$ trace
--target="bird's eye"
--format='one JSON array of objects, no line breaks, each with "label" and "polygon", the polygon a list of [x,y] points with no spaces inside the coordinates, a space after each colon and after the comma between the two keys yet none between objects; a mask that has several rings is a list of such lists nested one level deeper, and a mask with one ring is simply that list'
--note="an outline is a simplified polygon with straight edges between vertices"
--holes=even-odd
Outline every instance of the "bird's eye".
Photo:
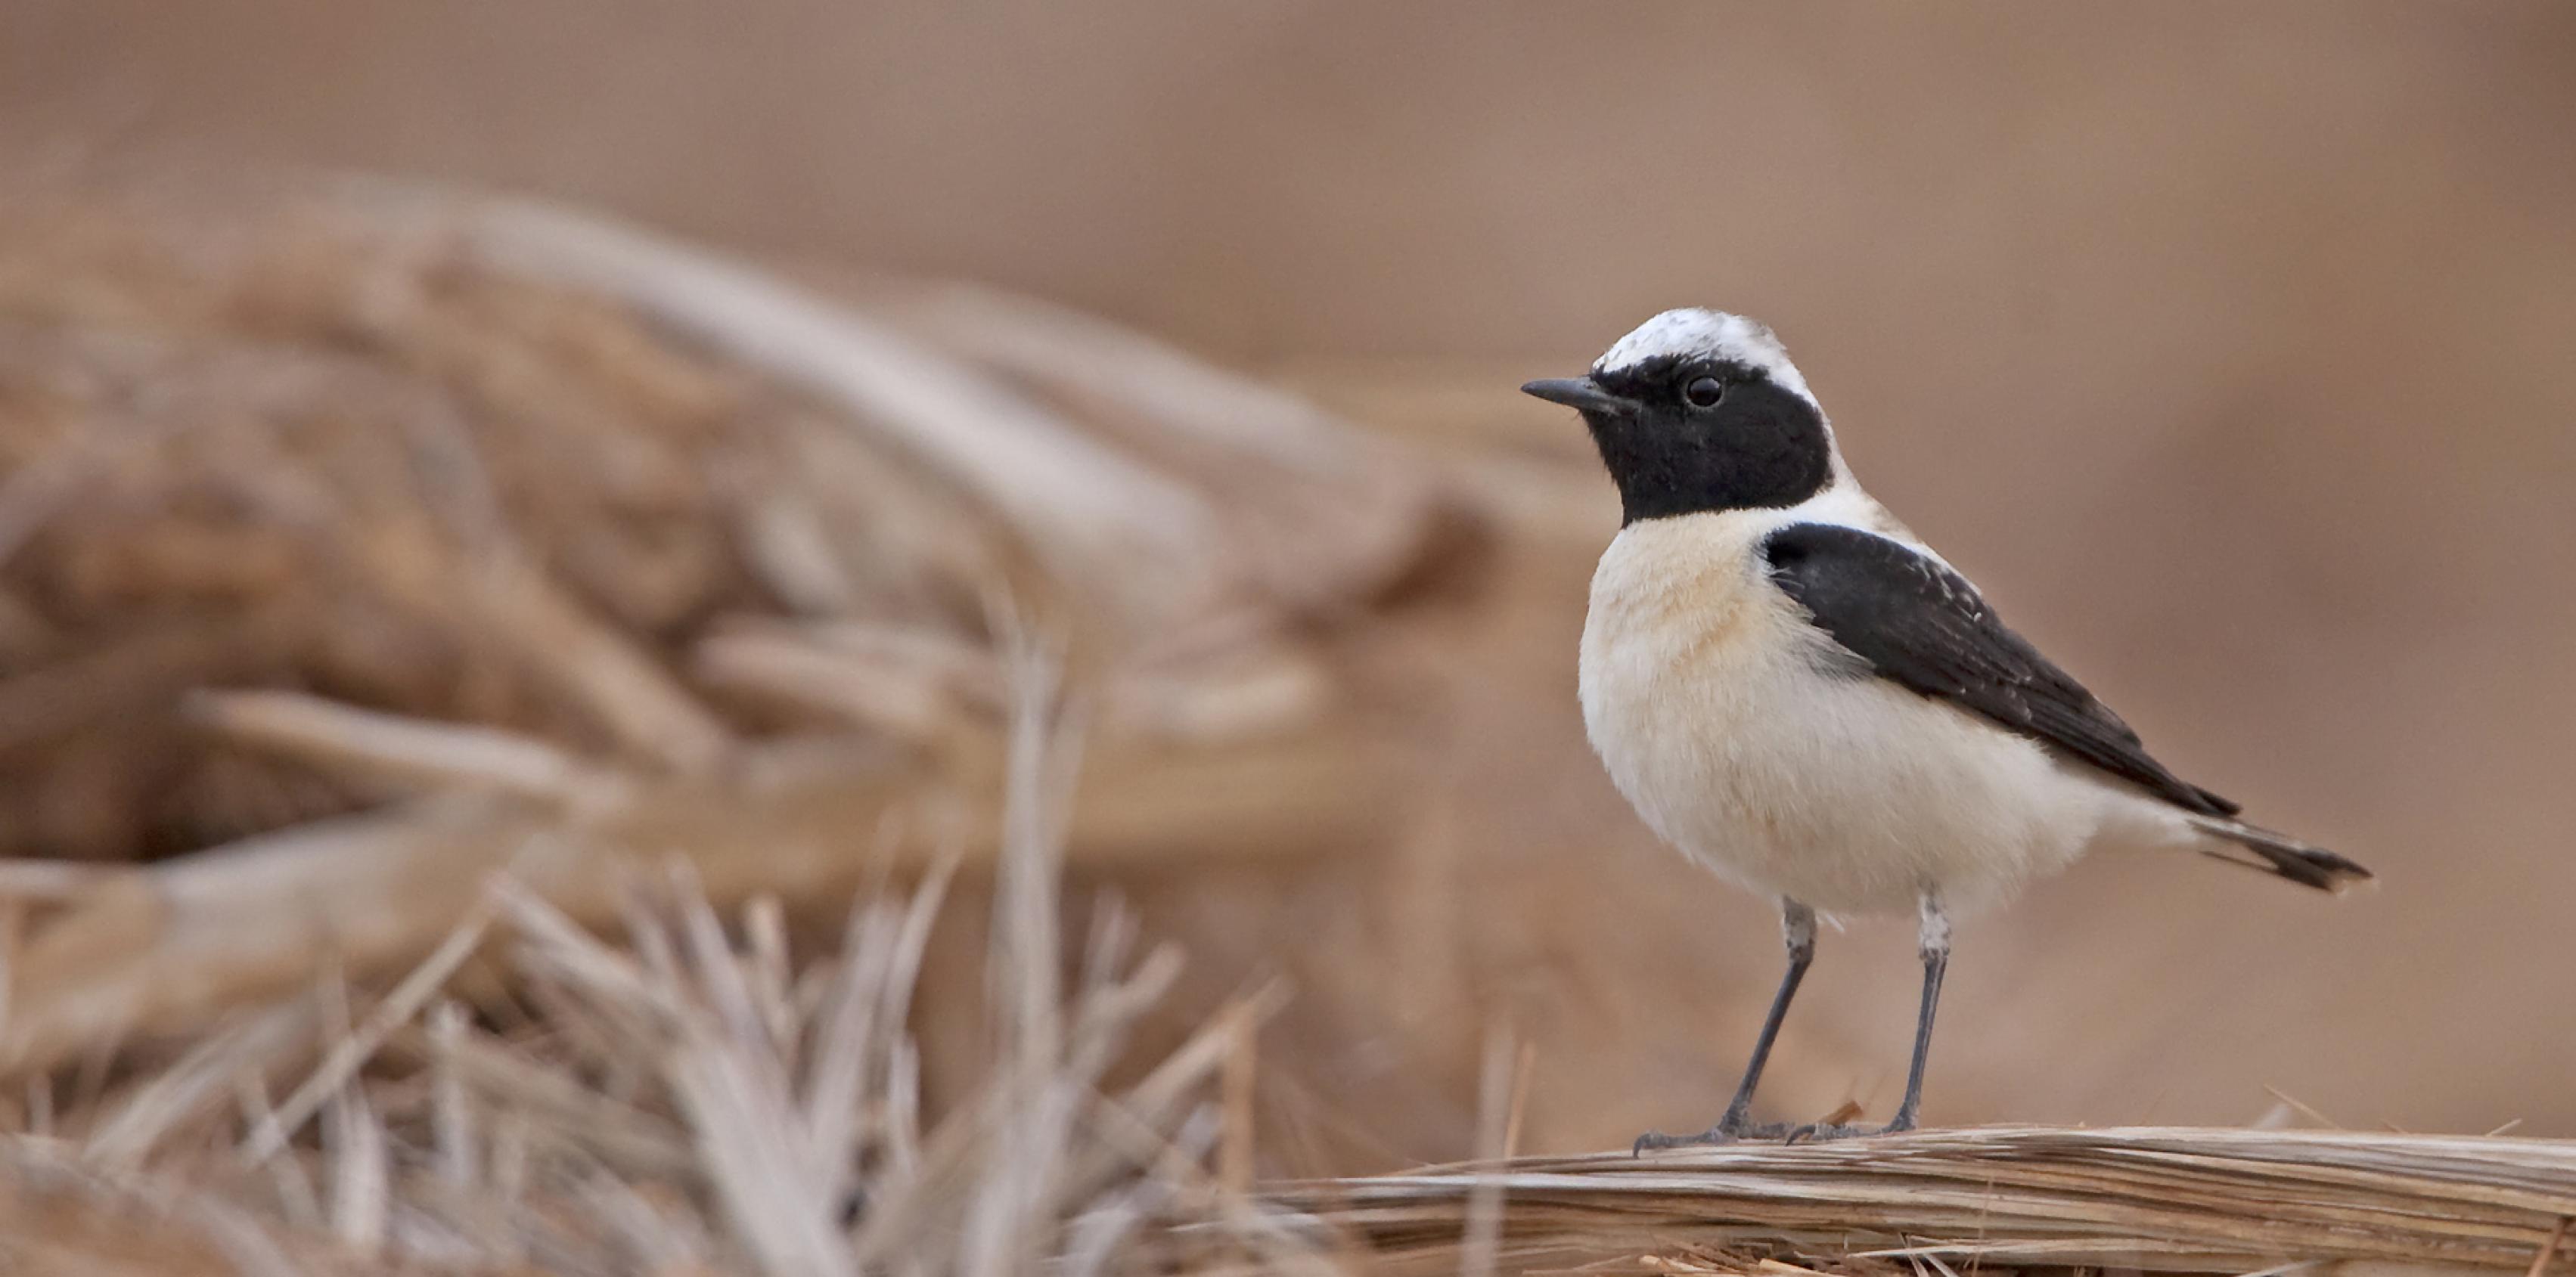
[{"label": "bird's eye", "polygon": [[1691,405],[1702,408],[1714,406],[1723,398],[1724,386],[1716,377],[1700,376],[1688,382],[1683,391],[1684,397]]}]

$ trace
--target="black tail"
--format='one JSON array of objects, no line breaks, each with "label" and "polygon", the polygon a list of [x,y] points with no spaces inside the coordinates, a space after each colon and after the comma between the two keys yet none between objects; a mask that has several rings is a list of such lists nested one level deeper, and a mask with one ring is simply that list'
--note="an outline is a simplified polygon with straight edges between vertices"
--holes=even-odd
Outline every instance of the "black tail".
[{"label": "black tail", "polygon": [[[2230,843],[2230,848],[2205,851],[2212,857],[2268,872],[2312,888],[2338,893],[2356,883],[2373,881],[2375,876],[2365,867],[2337,853],[2296,840],[2285,835],[2231,819],[2198,816],[2192,821],[2197,827]],[[2260,863],[2230,854],[2240,848],[2253,853]]]}]

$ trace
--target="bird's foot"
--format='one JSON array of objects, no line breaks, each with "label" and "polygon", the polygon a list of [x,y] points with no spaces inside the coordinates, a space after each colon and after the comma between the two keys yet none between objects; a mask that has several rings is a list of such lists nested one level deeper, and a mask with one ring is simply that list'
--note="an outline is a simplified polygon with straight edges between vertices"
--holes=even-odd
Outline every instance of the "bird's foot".
[{"label": "bird's foot", "polygon": [[1883,1126],[1871,1127],[1834,1122],[1821,1122],[1804,1124],[1788,1130],[1784,1138],[1785,1144],[1814,1143],[1903,1133],[1917,1129],[1917,1122],[1909,1115],[1900,1115],[1897,1119]]},{"label": "bird's foot", "polygon": [[1742,1114],[1731,1112],[1707,1130],[1693,1135],[1669,1135],[1658,1132],[1649,1132],[1639,1136],[1632,1147],[1632,1156],[1646,1152],[1686,1147],[1721,1146],[1744,1140],[1780,1139],[1791,1135],[1793,1128],[1783,1123],[1755,1124]]}]

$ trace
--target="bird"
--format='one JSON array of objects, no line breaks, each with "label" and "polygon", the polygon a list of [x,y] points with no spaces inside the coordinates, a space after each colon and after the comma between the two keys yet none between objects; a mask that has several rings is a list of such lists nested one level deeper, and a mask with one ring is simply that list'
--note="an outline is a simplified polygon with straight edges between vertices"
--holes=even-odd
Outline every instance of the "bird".
[{"label": "bird", "polygon": [[[1731,1102],[1700,1135],[1641,1135],[1635,1152],[1746,1139],[1827,1140],[1915,1129],[1954,921],[2095,850],[2114,847],[2201,852],[2332,893],[2374,877],[2348,857],[2240,819],[2240,805],[2179,777],[2105,704],[2005,623],[1976,586],[1861,488],[1816,397],[1772,330],[1738,314],[1691,307],[1660,313],[1613,343],[1583,377],[1529,381],[1524,393],[1579,411],[1619,497],[1623,521],[1592,576],[1579,656],[1579,698],[1587,736],[1611,780],[1650,829],[1689,858],[1778,905],[1787,964]],[[1751,1105],[1783,1020],[1815,954],[1818,919],[1909,913],[1916,919],[1922,983],[1905,1094],[1887,1125],[1754,1123]]]}]

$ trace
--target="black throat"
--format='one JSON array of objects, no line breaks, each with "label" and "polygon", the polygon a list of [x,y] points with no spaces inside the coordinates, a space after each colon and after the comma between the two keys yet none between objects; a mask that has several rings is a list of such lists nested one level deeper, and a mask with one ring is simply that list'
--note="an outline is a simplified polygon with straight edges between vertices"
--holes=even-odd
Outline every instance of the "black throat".
[{"label": "black throat", "polygon": [[1809,399],[1774,383],[1762,371],[1732,364],[1691,368],[1692,375],[1714,372],[1726,383],[1724,396],[1714,407],[1696,408],[1682,399],[1676,366],[1640,368],[1601,383],[1639,404],[1628,414],[1585,413],[1586,423],[1623,500],[1623,526],[1642,520],[1713,511],[1793,506],[1822,490],[1831,480],[1831,446],[1824,417]]}]

